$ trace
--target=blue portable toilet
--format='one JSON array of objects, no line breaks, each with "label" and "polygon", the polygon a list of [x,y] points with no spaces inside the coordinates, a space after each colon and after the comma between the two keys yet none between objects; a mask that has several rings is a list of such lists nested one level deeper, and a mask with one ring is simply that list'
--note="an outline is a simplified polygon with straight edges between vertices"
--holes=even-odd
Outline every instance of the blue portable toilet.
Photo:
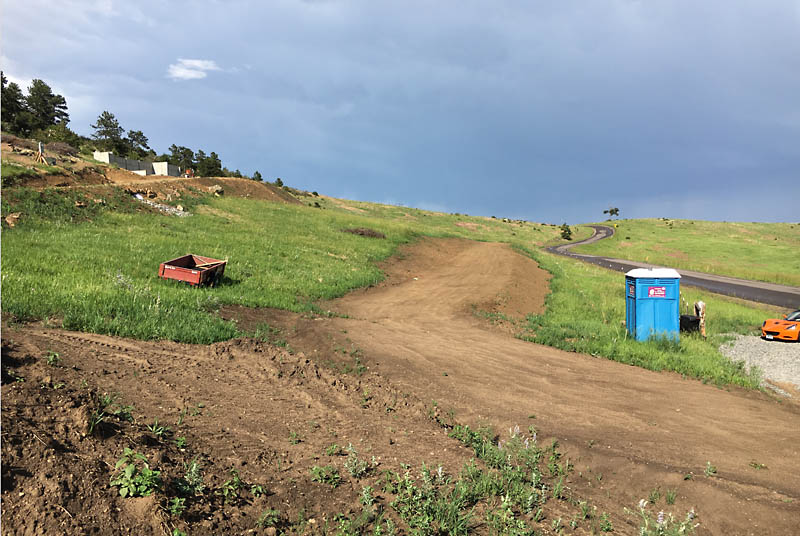
[{"label": "blue portable toilet", "polygon": [[637,340],[644,341],[652,337],[665,337],[675,340],[679,340],[679,330],[680,274],[673,269],[661,268],[650,269],[639,268],[626,272],[626,324],[628,332]]}]

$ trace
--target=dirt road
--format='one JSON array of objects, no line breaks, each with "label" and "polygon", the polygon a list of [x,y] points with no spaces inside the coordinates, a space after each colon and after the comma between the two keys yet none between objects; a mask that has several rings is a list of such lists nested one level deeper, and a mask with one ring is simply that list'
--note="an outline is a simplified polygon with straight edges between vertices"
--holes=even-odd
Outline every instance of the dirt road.
[{"label": "dirt road", "polygon": [[[544,435],[556,437],[567,449],[585,480],[575,484],[596,497],[608,494],[609,502],[632,507],[655,487],[679,489],[679,508],[695,507],[702,517],[703,525],[714,534],[796,534],[800,523],[800,481],[796,470],[800,455],[800,408],[796,403],[779,401],[764,394],[736,389],[724,390],[670,373],[656,373],[604,360],[527,343],[491,328],[469,313],[470,304],[504,303],[505,299],[543,286],[545,276],[535,263],[498,244],[431,241],[407,253],[406,258],[390,268],[392,283],[381,288],[351,294],[334,305],[351,318],[334,321],[366,354],[380,363],[378,371],[398,386],[455,411],[457,420],[472,421],[484,418],[501,427],[535,424]],[[510,305],[536,311],[542,290],[529,301]],[[719,470],[712,478],[703,475],[708,461]],[[750,463],[763,464],[769,469],[755,469]]]}]

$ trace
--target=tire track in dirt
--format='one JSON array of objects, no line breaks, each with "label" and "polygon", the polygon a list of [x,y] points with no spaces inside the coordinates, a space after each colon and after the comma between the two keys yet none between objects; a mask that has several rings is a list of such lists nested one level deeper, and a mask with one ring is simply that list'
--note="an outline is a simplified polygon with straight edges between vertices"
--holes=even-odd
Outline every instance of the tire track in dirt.
[{"label": "tire track in dirt", "polygon": [[[176,421],[182,409],[203,407],[197,418],[203,421],[202,426],[192,426],[195,419],[186,416],[190,440],[202,440],[209,451],[225,453],[223,463],[233,465],[259,458],[262,463],[274,464],[280,459],[286,470],[296,467],[310,468],[323,450],[292,455],[289,438],[292,432],[311,442],[310,435],[329,436],[329,442],[365,444],[381,458],[395,459],[385,445],[409,443],[405,439],[385,440],[386,419],[374,417],[375,411],[394,416],[390,423],[399,428],[419,428],[413,421],[426,420],[424,404],[394,389],[378,376],[348,377],[322,369],[303,356],[290,354],[280,348],[250,340],[236,340],[207,346],[187,345],[165,341],[144,342],[99,335],[29,328],[25,332],[25,343],[34,355],[47,348],[65,355],[80,356],[75,365],[81,371],[97,377],[97,386],[110,392],[118,392],[123,403],[136,399],[136,412],[146,415],[149,423],[156,416],[164,425]],[[437,427],[429,422],[427,435],[446,450],[455,446]],[[368,405],[363,402],[365,391],[373,394]]]},{"label": "tire track in dirt", "polygon": [[[587,482],[583,491],[600,486],[610,508],[633,507],[656,486],[679,488],[682,498],[678,503],[685,513],[692,506],[700,512],[704,526],[713,534],[792,534],[800,518],[800,480],[794,476],[800,455],[800,407],[792,401],[780,401],[766,394],[732,387],[722,389],[670,373],[657,373],[622,364],[528,343],[489,328],[468,312],[471,304],[489,302],[518,283],[521,272],[530,281],[545,284],[545,277],[534,262],[499,244],[431,241],[408,251],[401,267],[389,268],[390,282],[378,288],[353,293],[330,305],[350,317],[332,320],[333,329],[342,330],[372,359],[380,362],[380,374],[423,400],[436,399],[443,408],[454,408],[458,421],[474,422],[485,418],[502,429],[531,422],[547,434],[563,442],[581,470],[591,474],[603,473],[602,484]],[[720,471],[711,479],[702,475],[708,461]],[[765,464],[769,470],[755,470],[750,462]],[[690,472],[693,480],[682,480]]]}]

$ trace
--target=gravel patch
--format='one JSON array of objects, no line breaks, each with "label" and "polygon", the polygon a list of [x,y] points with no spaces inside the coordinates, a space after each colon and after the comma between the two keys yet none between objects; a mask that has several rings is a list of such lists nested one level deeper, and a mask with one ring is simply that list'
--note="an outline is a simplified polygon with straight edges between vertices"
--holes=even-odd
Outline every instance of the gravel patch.
[{"label": "gravel patch", "polygon": [[160,211],[167,214],[176,216],[181,217],[185,217],[191,215],[188,211],[184,211],[181,206],[175,207],[168,205],[162,204],[143,197],[140,193],[133,196],[141,202],[155,208]]},{"label": "gravel patch", "polygon": [[[720,346],[721,353],[733,361],[744,361],[748,369],[754,366],[758,367],[762,372],[762,377],[772,381],[790,383],[800,389],[800,343],[764,340],[757,336],[734,335],[735,340]],[[763,385],[770,388],[775,389],[773,386]]]}]

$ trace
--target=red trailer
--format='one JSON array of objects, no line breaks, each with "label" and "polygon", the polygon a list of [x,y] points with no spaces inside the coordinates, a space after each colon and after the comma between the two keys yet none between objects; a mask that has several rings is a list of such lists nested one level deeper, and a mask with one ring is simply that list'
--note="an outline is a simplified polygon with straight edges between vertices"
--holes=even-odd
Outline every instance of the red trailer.
[{"label": "red trailer", "polygon": [[190,254],[159,264],[159,277],[166,279],[172,279],[186,282],[194,286],[206,284],[212,286],[218,282],[222,277],[227,261],[221,260]]}]

